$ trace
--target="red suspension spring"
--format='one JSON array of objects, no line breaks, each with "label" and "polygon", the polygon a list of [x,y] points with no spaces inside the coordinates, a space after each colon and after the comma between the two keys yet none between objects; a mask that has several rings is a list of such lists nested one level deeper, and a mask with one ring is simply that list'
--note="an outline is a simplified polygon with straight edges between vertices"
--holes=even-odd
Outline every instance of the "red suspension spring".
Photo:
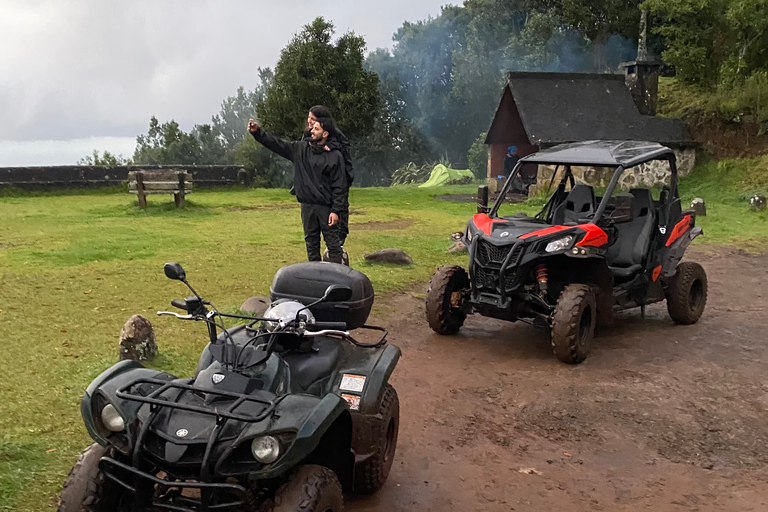
[{"label": "red suspension spring", "polygon": [[548,278],[546,266],[543,264],[541,264],[536,267],[536,279],[538,283],[541,292],[546,292],[548,283]]}]

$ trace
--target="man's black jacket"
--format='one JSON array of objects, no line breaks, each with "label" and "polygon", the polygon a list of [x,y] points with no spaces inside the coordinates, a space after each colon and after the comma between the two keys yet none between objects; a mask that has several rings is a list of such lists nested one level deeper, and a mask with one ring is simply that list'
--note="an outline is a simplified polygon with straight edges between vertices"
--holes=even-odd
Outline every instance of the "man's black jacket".
[{"label": "man's black jacket", "polygon": [[293,162],[294,182],[294,187],[297,199],[301,203],[314,204],[330,206],[332,211],[337,214],[345,208],[347,188],[346,181],[345,163],[341,152],[335,149],[328,151],[307,141],[286,141],[270,135],[265,132],[260,127],[252,134],[254,138],[268,149]]}]

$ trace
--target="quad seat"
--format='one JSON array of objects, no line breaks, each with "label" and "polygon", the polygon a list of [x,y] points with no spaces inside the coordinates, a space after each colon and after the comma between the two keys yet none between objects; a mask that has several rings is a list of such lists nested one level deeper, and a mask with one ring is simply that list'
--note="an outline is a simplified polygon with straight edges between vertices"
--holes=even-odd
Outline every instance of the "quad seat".
[{"label": "quad seat", "polygon": [[608,249],[606,257],[608,265],[614,276],[621,278],[630,277],[643,269],[655,223],[655,215],[654,204],[651,191],[647,189],[636,188],[629,191],[632,197],[632,221],[615,225],[617,232],[616,242]]},{"label": "quad seat", "polygon": [[305,352],[288,352],[281,355],[291,370],[291,377],[303,390],[307,390],[312,384],[330,374],[337,364],[343,353],[339,339],[327,337],[318,337],[313,344],[312,350]]}]

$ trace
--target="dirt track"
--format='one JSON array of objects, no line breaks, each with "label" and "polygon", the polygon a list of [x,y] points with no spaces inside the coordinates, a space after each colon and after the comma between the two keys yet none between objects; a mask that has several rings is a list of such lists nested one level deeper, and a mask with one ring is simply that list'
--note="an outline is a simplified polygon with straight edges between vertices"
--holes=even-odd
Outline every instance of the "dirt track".
[{"label": "dirt track", "polygon": [[703,264],[709,276],[709,303],[698,325],[674,326],[663,304],[649,307],[643,320],[638,309],[617,315],[613,325],[598,331],[590,357],[581,365],[568,367],[552,356],[546,335],[533,327],[472,316],[457,336],[441,337],[429,330],[423,314],[423,293],[398,298],[399,313],[380,321],[390,327],[390,341],[402,347],[403,357],[392,379],[401,399],[401,427],[397,454],[389,480],[379,494],[366,498],[348,498],[346,509],[352,511],[485,511],[508,510],[541,511],[645,510],[666,511],[768,511],[768,347],[768,255],[750,256],[729,248],[695,248],[687,257]]}]

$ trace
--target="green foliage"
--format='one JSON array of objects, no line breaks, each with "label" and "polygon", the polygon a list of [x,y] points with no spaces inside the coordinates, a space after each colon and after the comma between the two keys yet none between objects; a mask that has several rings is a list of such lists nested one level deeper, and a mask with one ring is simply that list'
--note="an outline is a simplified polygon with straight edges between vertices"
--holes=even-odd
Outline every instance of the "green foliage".
[{"label": "green foliage", "polygon": [[470,169],[477,179],[486,179],[487,175],[489,153],[488,155],[489,146],[485,144],[486,132],[484,132],[477,138],[470,148],[467,157],[469,170]]},{"label": "green foliage", "polygon": [[233,149],[247,136],[246,126],[250,118],[258,119],[256,112],[256,105],[265,98],[266,92],[272,84],[274,76],[270,68],[258,68],[258,82],[253,91],[246,91],[242,86],[238,87],[236,94],[225,99],[221,105],[220,112],[212,118],[212,126],[219,133],[228,149]]},{"label": "green foliage", "polygon": [[663,56],[666,61],[676,67],[678,77],[686,83],[694,83],[710,86],[724,84],[750,76],[757,71],[768,71],[768,0],[646,0],[643,5],[651,11],[660,22],[654,30],[664,37],[666,45]]},{"label": "green foliage", "polygon": [[215,129],[208,125],[196,125],[190,133],[184,132],[174,120],[160,124],[156,117],[151,116],[148,133],[137,137],[137,145],[132,159],[137,165],[146,164],[157,165],[180,164],[198,165],[226,163],[224,146]]},{"label": "green foliage", "polygon": [[290,186],[292,178],[291,165],[289,161],[273,153],[257,142],[251,136],[240,142],[233,150],[234,161],[235,165],[244,167],[249,176],[253,187],[264,188],[272,187],[283,188]]},{"label": "green foliage", "polygon": [[365,40],[351,32],[344,33],[336,42],[332,41],[334,30],[333,24],[318,17],[299,32],[282,51],[271,82],[263,98],[257,100],[258,118],[265,128],[276,135],[298,139],[304,133],[308,108],[321,103],[329,108],[338,124],[352,141],[371,132],[380,107],[377,75],[363,68]]},{"label": "green foliage", "polygon": [[718,122],[724,125],[736,123],[754,123],[759,125],[762,133],[768,132],[768,72],[756,72],[749,77],[721,84],[713,88],[707,88],[696,85],[689,85],[677,79],[661,79],[659,90],[659,113],[665,116],[683,118],[689,125],[696,126],[702,123]]},{"label": "green foliage", "polygon": [[392,186],[414,184],[418,184],[426,182],[435,166],[435,162],[428,163],[418,166],[412,162],[408,162],[393,172],[392,177]]},{"label": "green foliage", "polygon": [[94,149],[92,155],[88,155],[81,159],[76,163],[79,165],[84,165],[101,166],[109,168],[131,165],[132,163],[131,159],[123,157],[122,155],[114,155],[106,150],[100,155],[98,150]]}]

